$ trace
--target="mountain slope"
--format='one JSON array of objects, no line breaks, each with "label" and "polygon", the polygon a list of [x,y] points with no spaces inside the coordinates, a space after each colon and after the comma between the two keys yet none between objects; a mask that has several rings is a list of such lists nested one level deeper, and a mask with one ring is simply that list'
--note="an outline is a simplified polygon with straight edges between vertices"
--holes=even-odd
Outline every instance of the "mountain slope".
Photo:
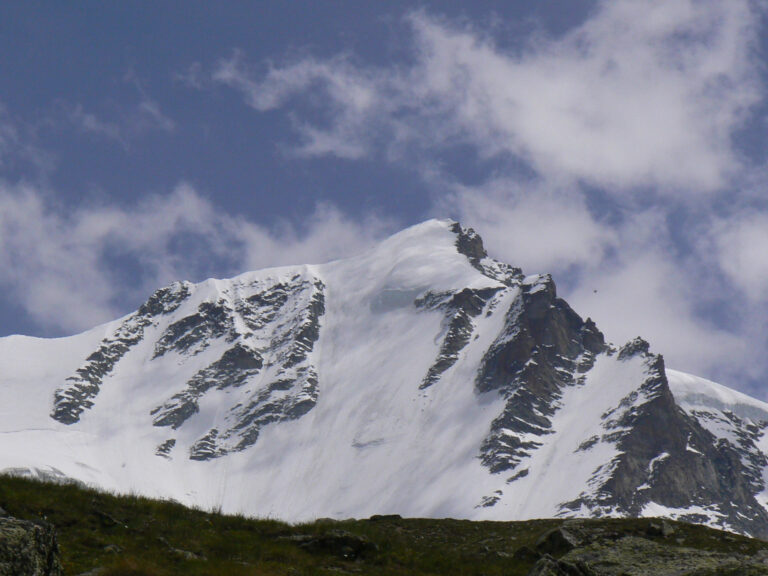
[{"label": "mountain slope", "polygon": [[176,284],[158,291],[133,314],[80,335],[51,341],[13,336],[0,341],[0,469],[72,478],[110,489],[174,498],[184,503],[291,520],[393,513],[413,516],[512,519],[558,516],[630,516],[663,514],[758,535],[768,535],[765,489],[767,406],[706,381],[665,370],[663,360],[640,338],[618,349],[606,343],[594,323],[582,320],[557,294],[550,276],[524,276],[519,269],[487,258],[479,236],[451,221],[430,221],[401,232],[360,256],[323,265],[287,267],[247,273],[232,279]]}]

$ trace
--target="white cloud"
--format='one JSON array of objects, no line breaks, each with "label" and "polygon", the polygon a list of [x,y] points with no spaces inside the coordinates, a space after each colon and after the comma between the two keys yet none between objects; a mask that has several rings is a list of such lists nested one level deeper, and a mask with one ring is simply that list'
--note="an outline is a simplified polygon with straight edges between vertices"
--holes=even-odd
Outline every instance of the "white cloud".
[{"label": "white cloud", "polygon": [[748,106],[757,100],[748,52],[754,31],[748,6],[745,2],[639,1],[604,1],[592,19],[563,38],[535,45],[518,57],[502,52],[494,44],[468,31],[454,31],[421,16],[414,20],[422,52],[420,69],[425,97],[450,102],[450,110],[476,143],[490,154],[500,150],[528,158],[541,174],[576,178],[607,186],[659,185],[718,188],[734,163],[729,137]]},{"label": "white cloud", "polygon": [[79,103],[74,105],[61,101],[56,103],[53,113],[46,121],[49,126],[71,126],[83,133],[119,142],[126,149],[132,141],[154,131],[173,133],[176,128],[175,121],[163,112],[159,103],[150,96],[143,83],[133,71],[129,70],[123,77],[123,82],[132,86],[137,96],[136,101],[126,105],[111,104],[106,115],[103,110],[98,114],[91,110],[87,110]]},{"label": "white cloud", "polygon": [[129,69],[123,77],[124,82],[132,85],[135,89],[139,96],[139,102],[131,112],[124,114],[123,123],[126,132],[133,135],[139,135],[151,130],[159,130],[172,133],[176,128],[175,123],[172,119],[163,113],[158,102],[151,97],[142,80],[133,69]]},{"label": "white cloud", "polygon": [[220,211],[188,185],[180,185],[169,195],[150,197],[130,208],[108,205],[66,209],[55,201],[53,195],[30,186],[1,183],[0,188],[0,283],[10,301],[15,301],[44,331],[58,333],[86,329],[127,312],[126,303],[136,304],[157,288],[174,280],[185,279],[200,280],[210,275],[228,275],[266,266],[327,260],[361,250],[382,234],[388,224],[374,218],[361,222],[353,221],[331,207],[320,206],[300,230],[286,222],[269,229]]},{"label": "white cloud", "polygon": [[246,67],[240,54],[220,63],[212,78],[242,92],[249,106],[261,111],[276,109],[303,95],[324,112],[325,122],[299,120],[300,152],[312,155],[331,154],[353,158],[379,150],[402,160],[413,146],[424,152],[465,142],[487,157],[512,156],[527,161],[542,177],[622,188],[653,186],[693,192],[719,189],[738,165],[730,138],[759,98],[758,74],[752,50],[759,19],[749,0],[614,0],[600,2],[591,19],[562,37],[529,39],[520,50],[503,49],[486,35],[470,27],[453,25],[419,12],[408,17],[413,36],[412,64],[386,67],[365,66],[344,55],[322,61],[310,57],[258,74]]},{"label": "white cloud", "polygon": [[244,248],[244,269],[258,269],[269,266],[322,262],[347,256],[360,252],[397,228],[392,221],[374,215],[358,218],[351,218],[330,205],[320,204],[308,219],[302,232],[293,225],[285,221],[271,231],[241,220],[237,229],[237,235],[241,238]]},{"label": "white cloud", "polygon": [[163,113],[158,103],[152,99],[143,98],[139,103],[135,111],[129,116],[129,120],[126,123],[126,127],[134,133],[139,134],[152,130],[158,130],[166,132],[174,132],[177,124],[168,116]]},{"label": "white cloud", "polygon": [[582,314],[592,317],[609,339],[620,345],[638,335],[651,342],[654,351],[664,354],[668,366],[704,375],[732,374],[744,366],[746,359],[759,350],[744,333],[718,328],[714,322],[707,322],[696,310],[701,301],[696,293],[697,285],[692,276],[663,252],[644,246],[613,264],[604,263],[583,276],[578,284],[565,295],[571,305]]},{"label": "white cloud", "polygon": [[80,130],[85,133],[100,135],[110,139],[123,141],[121,128],[115,123],[102,120],[95,115],[85,111],[82,106],[78,104],[71,109],[68,114],[70,121]]},{"label": "white cloud", "polygon": [[208,83],[207,75],[204,73],[202,65],[198,62],[194,62],[183,72],[178,72],[174,74],[174,80],[187,87],[198,90],[202,90]]},{"label": "white cloud", "polygon": [[714,249],[710,254],[715,256],[720,267],[725,273],[728,279],[745,294],[752,304],[760,302],[768,303],[768,213],[752,212],[738,214],[729,218],[719,219],[712,228],[713,235],[708,247],[714,244]]},{"label": "white cloud", "polygon": [[241,90],[248,99],[249,105],[258,110],[263,111],[275,109],[281,106],[286,99],[306,90],[315,84],[319,84],[326,90],[331,103],[338,105],[342,112],[349,110],[353,113],[366,113],[377,98],[379,89],[375,75],[368,74],[365,69],[358,69],[345,57],[337,57],[327,61],[319,61],[310,58],[282,68],[271,67],[263,80],[258,81],[251,78],[241,52],[236,51],[230,59],[222,60],[213,75],[214,80]]},{"label": "white cloud", "polygon": [[[133,107],[126,109],[120,109],[112,115],[110,119],[106,119],[92,112],[86,111],[80,103],[74,106],[62,105],[58,107],[64,112],[65,122],[83,133],[116,141],[127,148],[132,141],[154,131],[170,133],[175,131],[175,122],[161,111],[159,104],[155,101],[142,96],[141,100]],[[49,123],[56,125],[62,122],[53,117]]]},{"label": "white cloud", "polygon": [[235,52],[231,58],[220,61],[212,76],[213,80],[242,92],[249,106],[262,112],[279,108],[289,99],[316,88],[324,93],[326,98],[323,104],[331,107],[329,111],[331,127],[325,128],[297,120],[295,126],[301,137],[301,143],[293,152],[305,156],[332,155],[349,159],[358,159],[372,150],[368,140],[372,133],[364,137],[363,132],[371,129],[371,123],[376,122],[379,115],[384,119],[392,109],[383,98],[388,89],[385,83],[373,72],[355,67],[346,57],[340,56],[327,61],[319,61],[309,58],[281,68],[270,67],[264,78],[260,80],[254,79],[240,52]]},{"label": "white cloud", "polygon": [[21,167],[30,167],[39,174],[46,174],[53,170],[55,164],[51,155],[37,146],[34,128],[9,112],[4,103],[0,101],[0,170],[6,170]]}]

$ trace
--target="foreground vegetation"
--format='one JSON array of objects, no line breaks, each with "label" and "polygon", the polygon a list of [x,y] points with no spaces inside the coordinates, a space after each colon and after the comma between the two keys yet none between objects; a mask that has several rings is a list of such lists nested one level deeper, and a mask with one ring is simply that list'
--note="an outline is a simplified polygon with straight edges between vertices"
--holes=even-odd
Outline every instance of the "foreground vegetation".
[{"label": "foreground vegetation", "polygon": [[[587,560],[604,554],[597,541],[623,542],[609,547],[612,554],[625,548],[635,556],[710,557],[768,558],[768,543],[698,526],[655,520],[592,520],[569,524],[576,532],[600,535],[576,551],[556,529],[563,524],[563,520],[539,520],[524,522],[477,522],[453,520],[404,519],[385,516],[363,520],[319,521],[310,524],[290,525],[272,520],[256,520],[189,509],[175,503],[109,495],[71,485],[51,485],[20,478],[0,477],[0,506],[12,516],[32,520],[44,520],[56,526],[63,567],[67,575],[96,574],[100,576],[185,575],[378,574],[432,575],[441,574],[525,576],[546,553],[553,558],[571,558],[575,566],[581,565],[587,575]],[[716,568],[682,574],[768,574],[757,568],[746,570],[741,563],[732,571]],[[645,573],[626,568],[624,574]],[[540,574],[559,574],[556,568]]]}]

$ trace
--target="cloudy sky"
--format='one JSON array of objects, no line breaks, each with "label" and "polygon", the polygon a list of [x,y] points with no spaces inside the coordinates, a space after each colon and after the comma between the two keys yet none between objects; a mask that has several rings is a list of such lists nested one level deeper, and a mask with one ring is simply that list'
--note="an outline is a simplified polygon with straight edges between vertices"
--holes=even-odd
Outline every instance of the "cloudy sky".
[{"label": "cloudy sky", "polygon": [[545,0],[405,2],[313,1],[187,2],[2,2],[0,16],[0,335],[19,333],[50,337],[70,334],[130,312],[156,288],[176,279],[199,280],[277,264],[318,262],[355,253],[392,232],[431,217],[452,217],[479,230],[492,256],[522,267],[527,273],[552,272],[561,292],[581,315],[593,317],[612,342],[643,334],[674,368],[692,371],[768,399],[768,86],[766,75],[768,36],[764,3],[746,0]]}]

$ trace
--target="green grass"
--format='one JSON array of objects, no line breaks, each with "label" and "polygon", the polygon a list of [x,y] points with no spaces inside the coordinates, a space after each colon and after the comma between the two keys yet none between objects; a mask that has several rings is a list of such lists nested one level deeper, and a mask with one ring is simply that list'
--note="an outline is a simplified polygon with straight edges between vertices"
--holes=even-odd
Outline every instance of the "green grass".
[{"label": "green grass", "polygon": [[[525,522],[477,522],[454,520],[401,519],[393,517],[293,525],[271,520],[256,520],[189,509],[174,503],[133,496],[114,496],[71,485],[46,484],[21,478],[0,477],[0,506],[13,516],[30,520],[43,519],[56,525],[62,561],[67,575],[75,575],[103,566],[101,576],[226,575],[368,574],[433,575],[442,574],[523,576],[529,571],[534,559],[514,555],[523,546],[533,547],[540,536],[563,521],[559,520],[537,520]],[[675,524],[677,545],[713,551],[749,553],[768,548],[767,543],[693,525]],[[348,533],[370,544],[354,558],[348,558],[350,550],[340,545],[302,547],[296,535],[310,535],[318,537]],[[594,520],[595,526],[663,541],[662,536],[647,536],[649,520]]]}]

